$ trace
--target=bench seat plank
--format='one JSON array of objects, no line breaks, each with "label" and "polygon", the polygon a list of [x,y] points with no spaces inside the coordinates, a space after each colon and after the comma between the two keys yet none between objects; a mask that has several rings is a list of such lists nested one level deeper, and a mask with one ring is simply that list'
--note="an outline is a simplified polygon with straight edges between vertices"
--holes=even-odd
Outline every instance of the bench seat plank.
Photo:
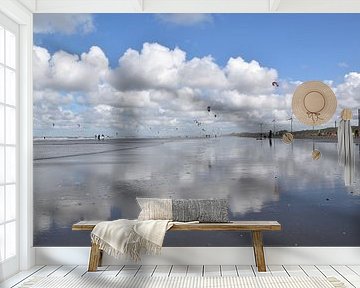
[{"label": "bench seat plank", "polygon": [[[233,221],[235,222],[223,223],[211,223],[181,224],[175,224],[171,227],[170,231],[240,231],[281,231],[281,225],[276,221]],[[91,231],[100,221],[81,221],[72,225],[72,230],[77,231]]]}]

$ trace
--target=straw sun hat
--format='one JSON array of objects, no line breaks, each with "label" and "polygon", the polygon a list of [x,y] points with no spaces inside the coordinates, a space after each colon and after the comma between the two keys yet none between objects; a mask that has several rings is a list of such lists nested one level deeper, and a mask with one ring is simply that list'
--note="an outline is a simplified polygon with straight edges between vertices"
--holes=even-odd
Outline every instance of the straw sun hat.
[{"label": "straw sun hat", "polygon": [[344,120],[352,120],[352,116],[353,117],[351,109],[347,108],[346,108],[342,110],[341,114],[341,118]]},{"label": "straw sun hat", "polygon": [[310,82],[305,82],[298,86],[295,91],[292,100],[292,109],[294,114],[299,121],[306,125],[314,126],[322,124],[328,122],[336,111],[337,103],[336,97],[334,93],[329,86],[319,81],[308,81]]},{"label": "straw sun hat", "polygon": [[282,139],[283,143],[287,144],[291,144],[293,142],[294,138],[293,134],[288,132],[287,132],[283,134]]}]

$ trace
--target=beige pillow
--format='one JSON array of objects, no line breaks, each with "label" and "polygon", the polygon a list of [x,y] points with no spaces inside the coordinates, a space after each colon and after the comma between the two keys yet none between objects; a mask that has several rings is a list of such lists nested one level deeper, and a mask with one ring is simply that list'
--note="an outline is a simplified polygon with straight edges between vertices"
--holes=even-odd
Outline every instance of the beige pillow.
[{"label": "beige pillow", "polygon": [[197,221],[207,223],[224,223],[229,222],[228,215],[228,203],[227,199],[170,199],[148,198],[136,198],[141,210],[137,220],[168,220],[184,222]]},{"label": "beige pillow", "polygon": [[136,198],[141,210],[139,216],[138,215],[138,220],[171,220],[173,219],[172,210],[172,200],[170,199],[147,198],[146,198]]}]

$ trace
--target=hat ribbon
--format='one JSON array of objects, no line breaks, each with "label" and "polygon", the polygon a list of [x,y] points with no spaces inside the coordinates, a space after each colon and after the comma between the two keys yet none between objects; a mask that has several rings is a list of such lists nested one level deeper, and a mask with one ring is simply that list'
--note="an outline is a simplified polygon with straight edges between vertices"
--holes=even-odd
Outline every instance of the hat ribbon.
[{"label": "hat ribbon", "polygon": [[320,118],[320,114],[321,116],[320,112],[315,112],[307,111],[307,113],[308,117],[312,119],[314,123],[319,120],[323,120],[323,118]]}]

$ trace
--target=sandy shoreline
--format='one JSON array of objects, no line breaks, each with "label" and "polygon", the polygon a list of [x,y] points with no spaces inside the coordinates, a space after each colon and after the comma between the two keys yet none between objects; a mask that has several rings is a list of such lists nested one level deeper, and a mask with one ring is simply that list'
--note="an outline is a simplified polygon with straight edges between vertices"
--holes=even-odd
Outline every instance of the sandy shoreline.
[{"label": "sandy shoreline", "polygon": [[[311,137],[298,137],[294,136],[294,141],[299,140],[313,140],[316,142],[333,143],[335,143],[339,140],[335,137],[323,137],[319,136]],[[246,138],[251,138],[255,139],[258,137],[252,136],[235,136],[233,137]],[[354,142],[355,144],[359,144],[360,142],[360,137],[358,138],[354,138]],[[281,139],[281,137],[276,136],[270,139],[273,139],[271,140],[277,139]],[[270,140],[267,137],[262,140]]]},{"label": "sandy shoreline", "polygon": [[[56,140],[52,139],[34,141],[34,151],[33,160],[36,161],[46,160],[60,158],[82,156],[99,154],[113,152],[119,152],[123,150],[132,150],[161,145],[172,142],[201,141],[209,141],[217,139],[232,137],[247,139],[255,139],[254,137],[234,136],[222,136],[224,137],[212,138],[136,138],[130,139],[126,138],[122,139],[108,139],[104,140],[86,139],[60,139]],[[313,139],[305,137],[302,138],[295,138],[293,142],[300,141],[305,141],[303,142],[313,141],[316,143],[336,143],[338,138],[330,137],[317,137]],[[282,141],[278,136],[273,138],[264,138],[260,141]],[[357,146],[360,142],[360,138],[355,138],[354,142]]]}]

